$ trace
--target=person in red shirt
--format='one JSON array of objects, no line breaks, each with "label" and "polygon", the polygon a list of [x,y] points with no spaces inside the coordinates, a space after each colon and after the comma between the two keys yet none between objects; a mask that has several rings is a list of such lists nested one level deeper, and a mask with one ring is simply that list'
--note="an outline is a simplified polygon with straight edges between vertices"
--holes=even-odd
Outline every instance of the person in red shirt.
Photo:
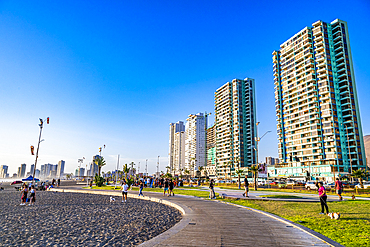
[{"label": "person in red shirt", "polygon": [[343,185],[341,181],[340,182],[339,178],[336,178],[335,185],[336,194],[339,196],[339,200],[342,201],[342,197],[341,195],[343,191]]}]

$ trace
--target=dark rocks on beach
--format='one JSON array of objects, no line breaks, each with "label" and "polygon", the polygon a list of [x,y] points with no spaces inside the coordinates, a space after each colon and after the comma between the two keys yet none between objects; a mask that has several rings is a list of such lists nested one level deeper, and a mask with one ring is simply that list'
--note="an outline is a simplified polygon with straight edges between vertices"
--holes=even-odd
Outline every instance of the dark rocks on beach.
[{"label": "dark rocks on beach", "polygon": [[35,205],[29,206],[20,206],[20,193],[15,191],[1,191],[0,196],[0,246],[135,246],[160,234],[175,225],[181,218],[181,213],[174,208],[161,204],[143,200],[129,198],[126,203],[121,203],[121,198],[116,197],[116,202],[110,203],[110,196],[76,193],[37,192]]}]

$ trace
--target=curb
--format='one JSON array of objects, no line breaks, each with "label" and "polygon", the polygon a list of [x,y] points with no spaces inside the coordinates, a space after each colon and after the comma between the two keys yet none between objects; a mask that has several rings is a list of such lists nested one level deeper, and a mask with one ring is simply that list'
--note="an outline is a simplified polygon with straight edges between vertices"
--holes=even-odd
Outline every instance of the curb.
[{"label": "curb", "polygon": [[227,202],[219,201],[217,202],[222,203],[242,208],[256,212],[264,215],[284,223],[292,226],[299,229],[304,232],[314,237],[331,246],[338,247],[346,247],[325,236],[313,230],[301,225],[281,217],[267,212],[241,205],[231,203]]}]

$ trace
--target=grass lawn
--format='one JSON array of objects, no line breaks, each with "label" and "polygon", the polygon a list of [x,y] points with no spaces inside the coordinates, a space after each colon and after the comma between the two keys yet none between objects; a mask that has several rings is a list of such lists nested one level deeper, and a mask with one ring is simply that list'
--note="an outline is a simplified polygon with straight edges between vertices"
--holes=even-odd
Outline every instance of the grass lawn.
[{"label": "grass lawn", "polygon": [[262,195],[258,197],[267,198],[277,198],[292,199],[298,199],[302,198],[302,197],[291,195]]},{"label": "grass lawn", "polygon": [[370,246],[370,201],[354,201],[328,202],[329,210],[335,212],[340,212],[342,217],[338,220],[333,220],[325,215],[319,215],[321,208],[320,203],[300,202],[264,201],[250,200],[236,200],[220,199],[223,201],[229,202],[257,209],[271,213],[290,220],[307,227],[326,236],[343,245],[348,246]]}]

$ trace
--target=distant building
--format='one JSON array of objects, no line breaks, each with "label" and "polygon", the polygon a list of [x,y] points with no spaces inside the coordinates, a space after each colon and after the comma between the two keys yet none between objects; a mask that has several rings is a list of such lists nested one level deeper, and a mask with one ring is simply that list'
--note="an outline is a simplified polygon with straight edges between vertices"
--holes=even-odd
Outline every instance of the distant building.
[{"label": "distant building", "polygon": [[8,166],[6,165],[1,165],[0,168],[0,178],[7,178],[8,176]]},{"label": "distant building", "polygon": [[21,178],[25,177],[26,173],[26,164],[21,164],[21,172],[20,177],[23,177]]},{"label": "distant building", "polygon": [[187,119],[185,130],[185,168],[191,171],[195,174],[195,171],[201,166],[205,167],[205,145],[206,145],[205,141],[206,136],[205,135],[205,118],[202,112],[194,115],[190,114]]},{"label": "distant building", "polygon": [[30,175],[33,176],[34,170],[34,164],[31,164],[30,169]]},{"label": "distant building", "polygon": [[17,172],[17,178],[21,178],[21,167],[18,167]]},{"label": "distant building", "polygon": [[169,140],[169,162],[168,166],[170,167],[170,173],[173,174],[178,174],[180,170],[184,167],[185,163],[185,126],[183,122],[181,121],[176,122],[178,123],[170,123]]},{"label": "distant building", "polygon": [[221,178],[229,178],[232,176],[237,177],[234,172],[238,168],[243,169],[257,163],[255,147],[256,127],[256,111],[255,88],[255,80],[251,78],[233,79],[230,83],[229,81],[215,91],[215,114],[216,136],[216,150],[217,176]]},{"label": "distant building", "polygon": [[38,169],[36,169],[35,173],[35,177],[38,178],[40,177],[40,170]]},{"label": "distant building", "polygon": [[205,169],[205,175],[211,177],[215,177],[216,175],[216,125],[211,126],[213,127],[207,128],[207,163]]},{"label": "distant building", "polygon": [[366,156],[367,164],[367,165],[370,169],[370,135],[366,135],[365,137],[364,135],[364,143]]},{"label": "distant building", "polygon": [[98,165],[96,164],[97,160],[101,157],[99,155],[95,155],[94,157],[93,155],[93,160],[90,165],[90,176],[93,176],[94,177],[96,173],[97,175],[99,171],[98,170]]},{"label": "distant building", "polygon": [[78,172],[78,176],[83,177],[85,172],[85,168],[81,168],[81,167],[77,170],[80,170]]},{"label": "distant building", "polygon": [[266,164],[270,166],[273,165],[275,165],[275,158],[271,157],[266,157]]},{"label": "distant building", "polygon": [[65,161],[61,160],[58,162],[58,163],[56,175],[57,178],[60,178],[63,174],[64,173]]}]

